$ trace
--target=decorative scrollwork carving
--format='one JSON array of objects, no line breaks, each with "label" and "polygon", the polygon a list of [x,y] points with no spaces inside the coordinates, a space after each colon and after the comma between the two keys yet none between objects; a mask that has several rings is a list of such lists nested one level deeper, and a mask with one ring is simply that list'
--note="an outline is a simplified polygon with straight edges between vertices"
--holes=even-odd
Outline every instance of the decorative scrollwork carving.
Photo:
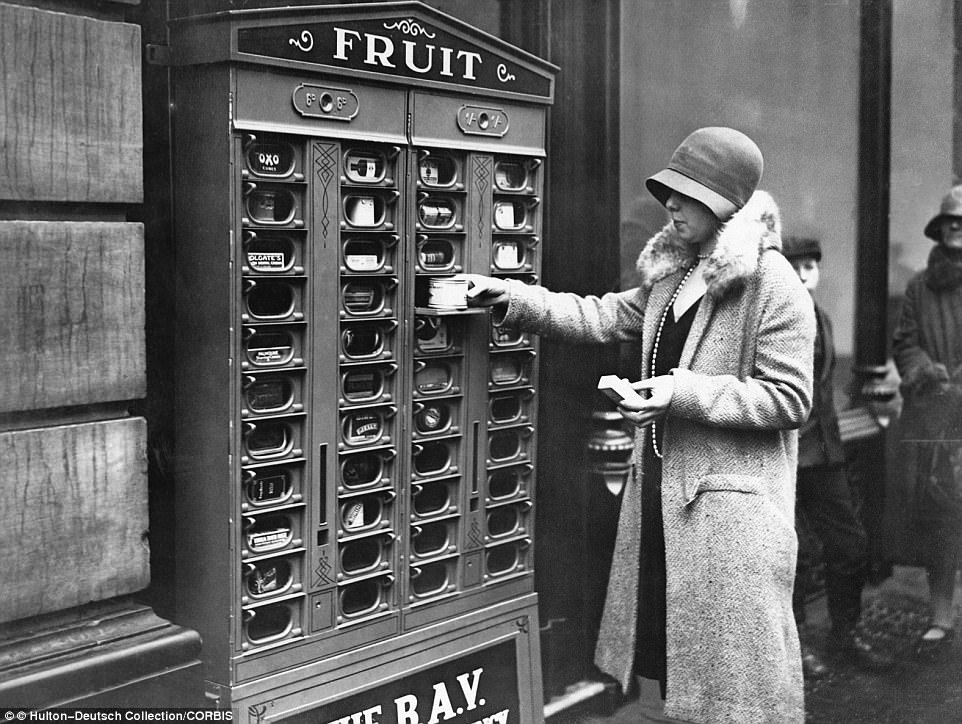
[{"label": "decorative scrollwork carving", "polygon": [[383,27],[388,30],[393,30],[397,29],[409,35],[417,36],[422,35],[432,40],[437,35],[428,31],[416,21],[408,19],[396,21],[393,24],[383,23]]}]

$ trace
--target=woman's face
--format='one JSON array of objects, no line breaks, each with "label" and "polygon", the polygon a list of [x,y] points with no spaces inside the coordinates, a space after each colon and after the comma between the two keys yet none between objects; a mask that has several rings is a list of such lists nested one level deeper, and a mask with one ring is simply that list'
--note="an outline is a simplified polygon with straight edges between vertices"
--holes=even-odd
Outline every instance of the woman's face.
[{"label": "woman's face", "polygon": [[945,248],[955,251],[962,251],[962,217],[947,217],[942,219],[940,223],[941,235],[941,243]]},{"label": "woman's face", "polygon": [[664,204],[679,238],[687,244],[696,245],[706,242],[713,238],[719,228],[720,222],[707,206],[692,198],[681,194],[673,190]]}]

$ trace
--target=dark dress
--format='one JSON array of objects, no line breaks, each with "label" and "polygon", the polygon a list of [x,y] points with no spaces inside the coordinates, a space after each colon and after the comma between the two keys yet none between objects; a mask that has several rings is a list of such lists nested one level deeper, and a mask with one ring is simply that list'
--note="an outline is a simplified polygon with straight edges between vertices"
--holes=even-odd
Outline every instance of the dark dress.
[{"label": "dark dress", "polygon": [[[642,507],[637,634],[635,662],[635,673],[642,677],[659,681],[663,699],[666,692],[666,576],[665,549],[661,499],[662,459],[656,456],[650,442],[645,448],[644,473],[642,481]],[[701,300],[695,303],[676,321],[671,311],[667,314],[659,341],[653,376],[664,375],[677,366]],[[658,450],[663,451],[664,422],[655,426]]]}]

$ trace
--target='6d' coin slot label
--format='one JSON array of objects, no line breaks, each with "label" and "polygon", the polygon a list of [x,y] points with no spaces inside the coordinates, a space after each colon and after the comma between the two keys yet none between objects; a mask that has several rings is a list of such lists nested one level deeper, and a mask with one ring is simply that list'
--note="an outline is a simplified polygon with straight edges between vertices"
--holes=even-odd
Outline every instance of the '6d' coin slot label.
[{"label": "'6d' coin slot label", "polygon": [[294,89],[292,99],[295,110],[304,117],[328,118],[336,120],[350,121],[357,115],[359,108],[359,102],[357,97],[352,91],[345,89],[304,84],[300,84]]}]

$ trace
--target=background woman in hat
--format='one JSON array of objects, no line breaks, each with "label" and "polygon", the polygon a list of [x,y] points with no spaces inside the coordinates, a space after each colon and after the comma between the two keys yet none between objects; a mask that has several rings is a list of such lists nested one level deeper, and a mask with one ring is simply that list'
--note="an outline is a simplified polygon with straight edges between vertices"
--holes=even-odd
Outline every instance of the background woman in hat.
[{"label": "background woman in hat", "polygon": [[912,488],[912,531],[928,574],[932,613],[931,624],[918,642],[921,654],[935,654],[945,650],[954,638],[953,594],[955,577],[962,555],[962,186],[955,186],[942,200],[940,211],[924,228],[925,235],[936,242],[925,268],[909,281],[894,338],[894,358],[902,379],[901,388],[904,402],[901,423],[908,481]]},{"label": "background woman in hat", "polygon": [[667,167],[646,181],[647,188],[667,209],[669,222],[647,243],[638,260],[640,287],[599,297],[557,293],[515,281],[470,275],[472,303],[494,305],[497,323],[582,343],[611,343],[641,339],[640,380],[632,385],[645,399],[621,403],[621,415],[636,425],[633,479],[625,489],[595,662],[627,690],[635,676],[660,682],[665,716],[687,722],[803,722],[803,688],[799,647],[791,602],[797,545],[794,527],[794,490],[798,429],[810,412],[812,389],[812,355],[815,326],[812,301],[780,250],[780,220],[773,198],[755,189],[762,173],[762,153],[748,137],[734,129],[713,127],[696,130],[674,152]]}]

